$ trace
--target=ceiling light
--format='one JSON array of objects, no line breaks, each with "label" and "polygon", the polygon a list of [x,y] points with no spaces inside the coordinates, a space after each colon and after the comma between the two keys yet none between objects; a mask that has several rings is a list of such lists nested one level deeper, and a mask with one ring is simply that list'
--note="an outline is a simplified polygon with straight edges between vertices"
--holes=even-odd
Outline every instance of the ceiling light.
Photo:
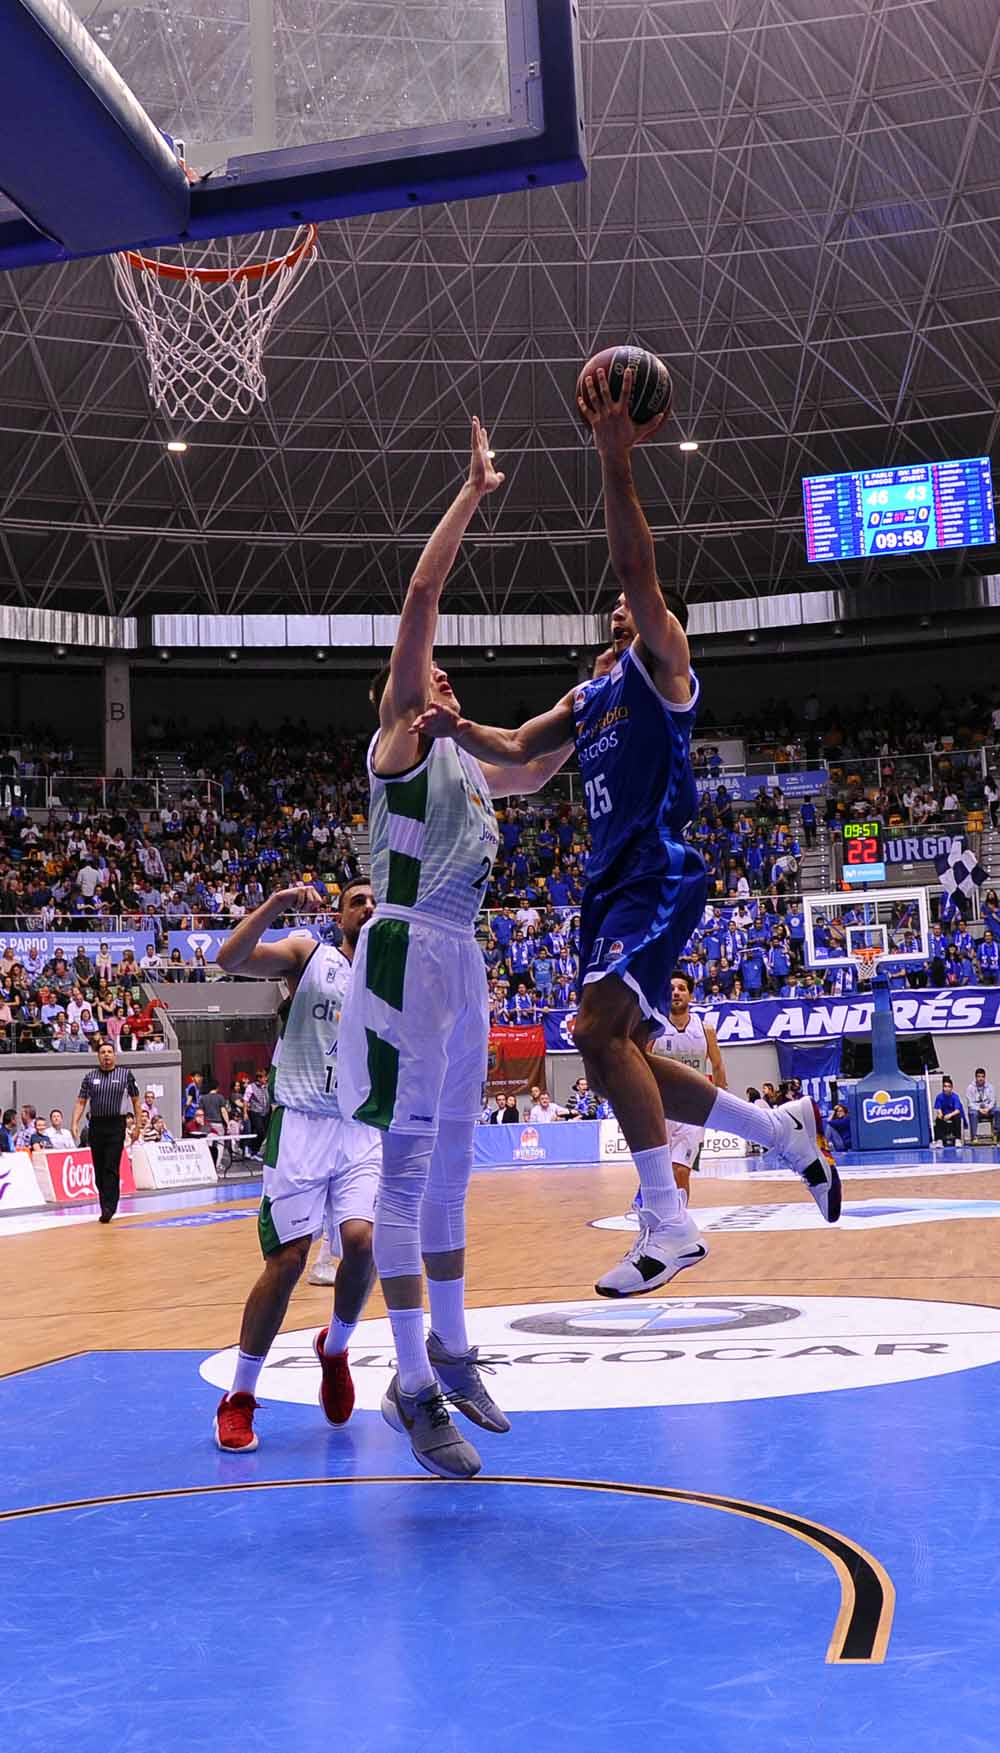
[{"label": "ceiling light", "polygon": [[490,647],[485,649],[484,654],[485,659],[491,662],[495,660],[496,654],[494,648]]},{"label": "ceiling light", "polygon": [[59,645],[55,647],[55,654],[57,658],[64,658],[67,654],[67,647],[64,645]]},{"label": "ceiling light", "polygon": [[747,643],[752,645],[757,643],[757,633],[751,630],[747,635]]},{"label": "ceiling light", "polygon": [[832,629],[833,636],[836,638],[842,638],[844,635],[844,628],[839,624],[835,624]]},{"label": "ceiling light", "polygon": [[679,442],[679,447],[680,451],[688,453],[695,452],[699,449],[699,445],[697,441],[689,440]]},{"label": "ceiling light", "polygon": [[162,663],[166,663],[170,661],[170,651],[166,649],[161,649],[159,652],[159,658]]},{"label": "ceiling light", "polygon": [[228,662],[235,663],[239,660],[240,652],[235,648],[231,648],[227,653]]},{"label": "ceiling light", "polygon": [[568,653],[569,660],[577,660],[579,655],[578,648],[574,646],[569,648]]},{"label": "ceiling light", "polygon": [[315,657],[316,661],[321,662],[325,661],[328,654],[325,649],[320,648],[315,651]]},{"label": "ceiling light", "polygon": [[172,439],[167,442],[166,447],[169,453],[182,454],[186,452],[188,448],[187,442],[181,439]]}]

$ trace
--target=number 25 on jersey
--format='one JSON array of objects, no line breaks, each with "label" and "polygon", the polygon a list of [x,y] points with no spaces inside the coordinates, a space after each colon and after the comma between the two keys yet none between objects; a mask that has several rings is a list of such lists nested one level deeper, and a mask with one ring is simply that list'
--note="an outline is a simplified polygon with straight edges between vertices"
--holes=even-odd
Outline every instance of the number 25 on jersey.
[{"label": "number 25 on jersey", "polygon": [[612,801],[608,792],[603,773],[599,773],[592,779],[585,780],[585,790],[587,801],[588,812],[592,818],[598,815],[606,815],[612,813]]}]

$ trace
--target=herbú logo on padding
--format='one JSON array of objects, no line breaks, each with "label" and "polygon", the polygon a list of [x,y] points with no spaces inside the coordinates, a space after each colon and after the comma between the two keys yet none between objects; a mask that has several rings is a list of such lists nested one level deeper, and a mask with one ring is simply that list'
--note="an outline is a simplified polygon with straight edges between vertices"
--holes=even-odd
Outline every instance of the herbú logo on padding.
[{"label": "herb\u00fa logo on padding", "polygon": [[863,1117],[866,1122],[913,1121],[915,1117],[914,1104],[911,1094],[891,1098],[889,1091],[879,1090],[872,1096],[863,1099]]}]

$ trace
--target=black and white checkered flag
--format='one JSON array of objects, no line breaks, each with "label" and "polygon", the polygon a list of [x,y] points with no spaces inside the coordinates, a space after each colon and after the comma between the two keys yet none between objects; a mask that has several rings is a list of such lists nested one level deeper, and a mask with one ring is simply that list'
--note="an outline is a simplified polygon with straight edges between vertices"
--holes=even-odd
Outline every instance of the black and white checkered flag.
[{"label": "black and white checkered flag", "polygon": [[986,881],[987,872],[979,863],[976,853],[960,838],[955,838],[947,852],[935,858],[935,868],[945,893],[953,896],[957,893],[971,900],[976,889]]}]

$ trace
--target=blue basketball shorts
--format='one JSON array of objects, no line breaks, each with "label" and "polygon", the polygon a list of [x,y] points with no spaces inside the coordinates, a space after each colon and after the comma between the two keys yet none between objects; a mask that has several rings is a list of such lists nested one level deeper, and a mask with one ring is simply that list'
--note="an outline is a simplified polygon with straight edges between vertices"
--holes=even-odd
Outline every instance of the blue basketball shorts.
[{"label": "blue basketball shorts", "polygon": [[665,1028],[670,1006],[670,981],[678,960],[703,916],[707,893],[707,871],[701,855],[691,846],[670,842],[662,846],[662,858],[654,869],[627,875],[628,859],[619,859],[606,875],[585,888],[580,909],[580,948],[578,996],[582,998],[584,987],[615,973],[634,993],[644,1017]]}]

